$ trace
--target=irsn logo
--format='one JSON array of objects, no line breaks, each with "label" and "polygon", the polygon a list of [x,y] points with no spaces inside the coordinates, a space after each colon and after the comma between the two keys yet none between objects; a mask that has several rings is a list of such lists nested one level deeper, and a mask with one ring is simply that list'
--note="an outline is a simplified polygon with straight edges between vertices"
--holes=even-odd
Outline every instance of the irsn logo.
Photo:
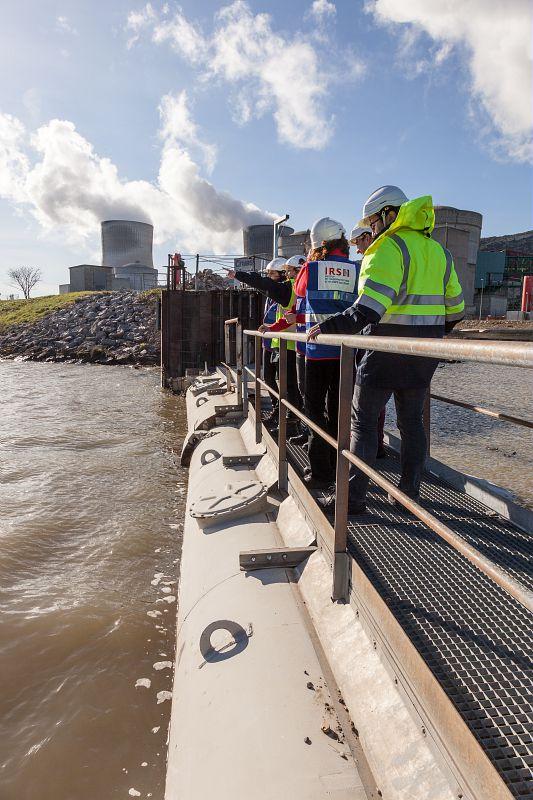
[{"label": "irsn logo", "polygon": [[325,275],[348,277],[350,276],[350,270],[344,267],[336,267],[330,266],[325,268]]}]

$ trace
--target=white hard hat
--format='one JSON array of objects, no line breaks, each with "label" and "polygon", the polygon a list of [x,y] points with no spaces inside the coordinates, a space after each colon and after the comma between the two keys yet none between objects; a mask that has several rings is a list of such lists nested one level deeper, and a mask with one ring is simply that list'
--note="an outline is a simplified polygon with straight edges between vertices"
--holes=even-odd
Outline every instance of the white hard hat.
[{"label": "white hard hat", "polygon": [[324,217],[314,222],[311,229],[311,244],[314,249],[319,246],[324,242],[339,239],[346,233],[345,229],[341,223],[328,217]]},{"label": "white hard hat", "polygon": [[350,243],[354,244],[356,239],[366,233],[372,235],[372,231],[370,227],[364,226],[357,226],[352,229],[350,236]]},{"label": "white hard hat", "polygon": [[301,267],[304,262],[305,264],[306,257],[302,255],[294,255],[287,260],[286,263],[287,266],[291,266],[297,268]]},{"label": "white hard hat", "polygon": [[269,262],[266,267],[266,272],[271,271],[285,272],[285,268],[286,260],[280,257],[276,257]]},{"label": "white hard hat", "polygon": [[362,217],[358,224],[360,226],[367,226],[369,223],[369,218],[389,206],[398,207],[409,200],[399,187],[390,185],[386,185],[375,190],[368,198],[363,207]]}]

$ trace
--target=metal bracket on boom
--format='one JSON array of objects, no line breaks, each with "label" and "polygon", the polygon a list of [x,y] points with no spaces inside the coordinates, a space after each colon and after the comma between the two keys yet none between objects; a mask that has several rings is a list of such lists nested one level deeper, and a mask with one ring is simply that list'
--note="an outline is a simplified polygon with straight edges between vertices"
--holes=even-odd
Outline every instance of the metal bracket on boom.
[{"label": "metal bracket on boom", "polygon": [[245,465],[255,467],[263,457],[264,454],[242,454],[244,455],[223,456],[223,467],[229,467]]},{"label": "metal bracket on boom", "polygon": [[215,416],[225,416],[230,413],[242,413],[243,409],[242,404],[237,404],[233,405],[221,405],[215,406]]},{"label": "metal bracket on boom", "polygon": [[239,554],[239,563],[241,571],[249,571],[268,568],[288,567],[293,568],[300,564],[317,550],[316,546],[309,547],[279,548],[254,550],[250,551],[244,551]]}]

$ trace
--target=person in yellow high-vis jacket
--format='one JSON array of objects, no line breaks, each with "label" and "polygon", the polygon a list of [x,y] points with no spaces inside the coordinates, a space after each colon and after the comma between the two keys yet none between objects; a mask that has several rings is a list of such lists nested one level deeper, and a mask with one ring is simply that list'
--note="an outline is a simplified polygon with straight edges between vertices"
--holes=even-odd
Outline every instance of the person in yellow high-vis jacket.
[{"label": "person in yellow high-vis jacket", "polygon": [[[309,331],[309,339],[321,333],[367,333],[372,335],[435,338],[443,337],[464,315],[464,301],[451,253],[430,237],[435,221],[432,197],[426,196],[409,200],[398,186],[384,186],[375,191],[365,203],[359,225],[372,227],[373,240],[365,253],[360,272],[358,299],[349,309],[327,320]],[[350,450],[369,465],[374,466],[377,447],[377,420],[379,411],[394,393],[398,424],[402,440],[400,489],[417,500],[426,456],[427,446],[422,417],[425,397],[438,361],[434,359],[370,351],[366,351],[358,366],[352,406]],[[350,513],[364,513],[369,478],[355,469],[350,484]],[[328,505],[334,502],[334,492],[323,504]]]}]

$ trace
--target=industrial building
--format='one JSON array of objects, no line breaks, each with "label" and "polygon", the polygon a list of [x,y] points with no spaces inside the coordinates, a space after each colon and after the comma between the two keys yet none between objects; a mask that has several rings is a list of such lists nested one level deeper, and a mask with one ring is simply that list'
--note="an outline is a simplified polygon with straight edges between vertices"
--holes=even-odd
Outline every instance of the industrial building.
[{"label": "industrial building", "polygon": [[59,286],[60,295],[72,291],[119,290],[143,291],[157,286],[157,271],[153,266],[152,248],[153,244],[153,226],[147,223],[127,220],[109,220],[101,222],[102,262],[100,266],[83,264],[70,267],[70,282]]}]

